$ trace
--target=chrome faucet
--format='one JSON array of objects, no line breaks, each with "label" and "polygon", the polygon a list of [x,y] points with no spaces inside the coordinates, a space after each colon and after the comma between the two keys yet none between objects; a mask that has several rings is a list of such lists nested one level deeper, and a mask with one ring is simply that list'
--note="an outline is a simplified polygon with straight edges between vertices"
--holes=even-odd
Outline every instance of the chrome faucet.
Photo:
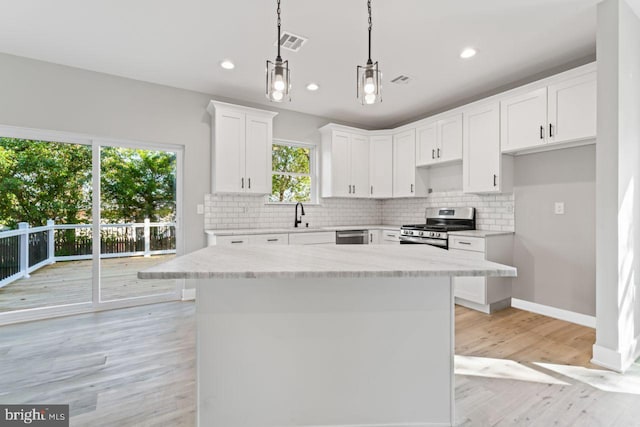
[{"label": "chrome faucet", "polygon": [[[300,224],[302,223],[302,219],[301,217],[305,215],[304,207],[302,203],[300,202],[298,202],[295,207],[295,214],[294,223],[294,227],[298,228],[298,224]],[[298,215],[298,206],[300,206],[301,210],[300,218]]]}]

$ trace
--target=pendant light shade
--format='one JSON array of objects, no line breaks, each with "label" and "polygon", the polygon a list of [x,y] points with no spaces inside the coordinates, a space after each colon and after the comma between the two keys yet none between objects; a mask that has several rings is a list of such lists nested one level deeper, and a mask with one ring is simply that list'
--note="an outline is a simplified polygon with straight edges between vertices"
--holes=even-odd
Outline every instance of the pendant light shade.
[{"label": "pendant light shade", "polygon": [[277,56],[274,62],[267,60],[266,65],[266,95],[269,100],[273,102],[286,102],[290,101],[290,90],[291,86],[290,75],[290,71],[288,65],[288,61],[283,61],[280,54],[281,27],[280,8],[280,0],[277,0],[277,32],[278,36],[277,43]]},{"label": "pendant light shade", "polygon": [[368,105],[383,101],[382,100],[381,93],[382,74],[378,67],[378,62],[373,63],[371,56],[371,33],[372,29],[371,6],[371,0],[367,0],[368,14],[368,44],[369,48],[368,50],[369,56],[365,66],[357,66],[357,97],[362,105]]}]

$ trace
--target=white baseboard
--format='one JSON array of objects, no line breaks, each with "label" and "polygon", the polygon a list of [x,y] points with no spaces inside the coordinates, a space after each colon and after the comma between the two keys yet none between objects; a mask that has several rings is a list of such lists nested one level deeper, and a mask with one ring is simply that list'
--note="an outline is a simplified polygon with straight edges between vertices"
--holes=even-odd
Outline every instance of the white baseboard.
[{"label": "white baseboard", "polygon": [[184,288],[186,289],[182,289],[182,301],[195,300],[196,296],[196,289],[194,288]]},{"label": "white baseboard", "polygon": [[617,372],[624,373],[640,356],[640,334],[634,338],[628,351],[624,355],[622,352],[614,350],[595,344],[593,346],[593,357],[591,362],[595,364]]},{"label": "white baseboard", "polygon": [[511,305],[512,307],[555,318],[595,329],[596,324],[596,320],[595,316],[591,316],[554,307],[531,302],[515,298],[511,298]]}]

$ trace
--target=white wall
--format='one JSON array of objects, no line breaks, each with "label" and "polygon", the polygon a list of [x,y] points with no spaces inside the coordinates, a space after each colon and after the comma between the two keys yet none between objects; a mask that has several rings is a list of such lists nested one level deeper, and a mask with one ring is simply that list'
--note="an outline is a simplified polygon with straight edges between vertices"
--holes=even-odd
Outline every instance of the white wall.
[{"label": "white wall", "polygon": [[[513,280],[512,293],[515,298],[588,315],[595,316],[595,145],[591,145],[514,157],[514,184],[516,233],[514,241],[514,265],[518,267],[518,277]],[[554,202],[565,202],[565,215],[554,214]]]},{"label": "white wall", "polygon": [[[596,343],[593,348],[593,362],[617,370],[626,370],[640,354],[640,117],[640,19],[626,0],[606,0],[598,4],[598,32],[597,37],[598,71],[598,131],[596,161],[596,216],[597,220],[596,235],[597,248],[596,257]],[[633,5],[640,11],[637,0]]]},{"label": "white wall", "polygon": [[[185,246],[187,253],[202,247],[207,243],[204,234],[204,216],[196,214],[196,204],[204,202],[204,195],[210,192],[210,117],[205,108],[213,96],[34,60],[0,53],[0,124],[40,129],[81,133],[97,136],[135,140],[163,144],[182,144],[185,148],[184,203],[184,220]],[[279,113],[274,122],[274,138],[315,142],[321,141],[317,129],[329,121],[324,118],[272,108]],[[214,97],[225,102],[236,102],[225,98]]]}]

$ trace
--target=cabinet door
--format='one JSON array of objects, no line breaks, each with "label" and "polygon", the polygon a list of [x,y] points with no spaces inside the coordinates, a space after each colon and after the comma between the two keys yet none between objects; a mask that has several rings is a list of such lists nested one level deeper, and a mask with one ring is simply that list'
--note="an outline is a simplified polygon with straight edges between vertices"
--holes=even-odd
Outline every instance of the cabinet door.
[{"label": "cabinet door", "polygon": [[462,133],[463,135],[462,113],[438,121],[438,137],[439,145],[436,150],[436,156],[439,161],[449,161],[460,160],[462,157]]},{"label": "cabinet door", "polygon": [[500,149],[500,107],[497,102],[474,107],[464,112],[463,153],[463,191],[474,193],[494,192],[499,191],[501,154]]},{"label": "cabinet door", "polygon": [[261,235],[250,235],[248,241],[249,244],[270,245],[288,245],[289,243],[288,234],[265,234]]},{"label": "cabinet door", "polygon": [[352,135],[350,143],[350,162],[351,178],[350,183],[352,186],[352,196],[359,197],[369,197],[369,145],[367,137],[359,135]]},{"label": "cabinet door", "polygon": [[271,194],[272,144],[272,133],[271,118],[266,118],[258,116],[248,115],[246,117],[245,174],[245,192],[257,194]]},{"label": "cabinet door", "polygon": [[436,121],[416,129],[416,166],[422,166],[437,163],[438,159],[437,154],[439,153],[438,136],[438,124]]},{"label": "cabinet door", "polygon": [[215,120],[215,136],[213,154],[213,183],[212,188],[213,192],[239,192],[244,191],[245,157],[245,114],[231,110],[216,111]]},{"label": "cabinet door", "polygon": [[591,73],[571,78],[548,87],[548,113],[549,121],[547,132],[548,142],[564,142],[592,138],[596,137],[596,115],[597,105],[596,72]]},{"label": "cabinet door", "polygon": [[334,131],[332,135],[331,156],[332,191],[331,193],[333,197],[344,197],[351,196],[350,167],[350,135],[344,132]]},{"label": "cabinet door", "polygon": [[370,142],[369,146],[370,154],[370,189],[369,187],[370,196],[376,198],[385,198],[392,197],[393,193],[393,140],[391,135],[379,135],[370,137]]},{"label": "cabinet door", "polygon": [[380,230],[369,230],[369,244],[379,244],[380,242]]},{"label": "cabinet door", "polygon": [[410,197],[415,195],[415,131],[414,129],[394,135],[393,140],[394,148],[393,163],[393,197]]},{"label": "cabinet door", "polygon": [[[487,304],[486,292],[487,286],[487,281],[485,277],[453,277],[454,292],[454,296],[460,298],[480,304]],[[450,249],[449,252],[452,256],[460,257],[470,259],[477,259],[481,260],[486,258],[484,252],[479,252],[460,250]]]},{"label": "cabinet door", "polygon": [[536,147],[546,143],[547,103],[547,87],[517,95],[501,101],[500,113],[501,121],[501,131],[502,151],[507,152]]},{"label": "cabinet door", "polygon": [[249,243],[249,236],[243,235],[236,236],[216,236],[216,245],[244,245]]}]

